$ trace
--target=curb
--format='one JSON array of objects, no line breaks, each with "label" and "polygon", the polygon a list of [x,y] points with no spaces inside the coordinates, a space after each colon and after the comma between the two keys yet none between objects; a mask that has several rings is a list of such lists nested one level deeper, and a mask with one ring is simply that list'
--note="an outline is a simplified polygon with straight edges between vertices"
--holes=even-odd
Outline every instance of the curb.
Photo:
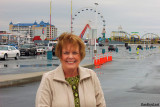
[{"label": "curb", "polygon": [[[44,72],[45,73],[48,71],[43,72],[43,71],[41,72],[27,73],[21,74],[17,74],[3,75],[0,76],[0,88],[3,88],[13,86],[21,85],[33,82],[40,81]],[[83,67],[88,68],[90,69],[94,67],[94,64],[89,64],[87,65],[83,65]]]}]

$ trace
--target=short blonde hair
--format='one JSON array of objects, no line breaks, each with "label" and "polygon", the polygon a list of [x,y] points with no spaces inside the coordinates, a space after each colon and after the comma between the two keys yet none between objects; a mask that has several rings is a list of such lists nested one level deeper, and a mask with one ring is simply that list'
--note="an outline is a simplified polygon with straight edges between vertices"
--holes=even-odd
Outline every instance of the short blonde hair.
[{"label": "short blonde hair", "polygon": [[65,48],[63,47],[67,45],[65,44],[73,44],[71,45],[75,46],[75,49],[78,45],[79,49],[81,60],[84,59],[85,55],[86,55],[85,50],[85,45],[81,38],[76,35],[73,35],[75,34],[64,32],[66,33],[61,34],[58,40],[58,44],[57,42],[55,53],[56,55],[60,60],[62,57],[62,48]]}]

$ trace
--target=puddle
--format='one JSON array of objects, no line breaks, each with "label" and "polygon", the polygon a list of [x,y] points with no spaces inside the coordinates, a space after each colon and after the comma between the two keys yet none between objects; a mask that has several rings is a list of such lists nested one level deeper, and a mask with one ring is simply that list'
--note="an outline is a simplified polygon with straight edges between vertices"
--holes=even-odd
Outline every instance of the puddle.
[{"label": "puddle", "polygon": [[59,66],[59,64],[35,64],[31,65],[20,65],[20,68],[25,67],[46,67],[55,66]]},{"label": "puddle", "polygon": [[0,65],[0,68],[18,68],[31,67],[48,67],[55,66],[59,66],[59,64],[39,64],[25,65],[20,65],[16,64],[18,65],[14,64],[3,64],[5,65]]}]

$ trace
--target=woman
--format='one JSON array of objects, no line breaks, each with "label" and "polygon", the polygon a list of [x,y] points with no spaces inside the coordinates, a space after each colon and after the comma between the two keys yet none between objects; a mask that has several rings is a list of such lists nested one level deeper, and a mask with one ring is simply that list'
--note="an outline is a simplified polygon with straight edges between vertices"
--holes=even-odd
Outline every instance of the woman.
[{"label": "woman", "polygon": [[85,56],[85,46],[82,40],[77,36],[70,33],[63,33],[59,38],[58,43],[56,46],[56,56],[60,59],[61,65],[58,66],[55,70],[51,71],[48,72],[43,75],[39,88],[37,92],[36,101],[36,107],[105,107],[105,101],[103,93],[98,79],[95,72],[90,69],[84,68],[80,66],[79,65],[81,61]]}]

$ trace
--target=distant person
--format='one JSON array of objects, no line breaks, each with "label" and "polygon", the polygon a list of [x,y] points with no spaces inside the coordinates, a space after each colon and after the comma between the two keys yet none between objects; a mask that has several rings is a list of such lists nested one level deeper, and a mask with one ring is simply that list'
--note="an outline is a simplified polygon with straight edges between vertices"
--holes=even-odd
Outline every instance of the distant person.
[{"label": "distant person", "polygon": [[52,47],[52,55],[55,56],[55,54],[56,42]]},{"label": "distant person", "polygon": [[60,35],[56,48],[55,54],[60,60],[61,64],[55,69],[44,74],[37,92],[36,99],[36,107],[106,107],[104,96],[99,80],[96,74],[93,70],[81,67],[79,65],[82,60],[85,56],[85,45],[81,39],[77,36],[73,34],[69,33],[64,33]]}]

